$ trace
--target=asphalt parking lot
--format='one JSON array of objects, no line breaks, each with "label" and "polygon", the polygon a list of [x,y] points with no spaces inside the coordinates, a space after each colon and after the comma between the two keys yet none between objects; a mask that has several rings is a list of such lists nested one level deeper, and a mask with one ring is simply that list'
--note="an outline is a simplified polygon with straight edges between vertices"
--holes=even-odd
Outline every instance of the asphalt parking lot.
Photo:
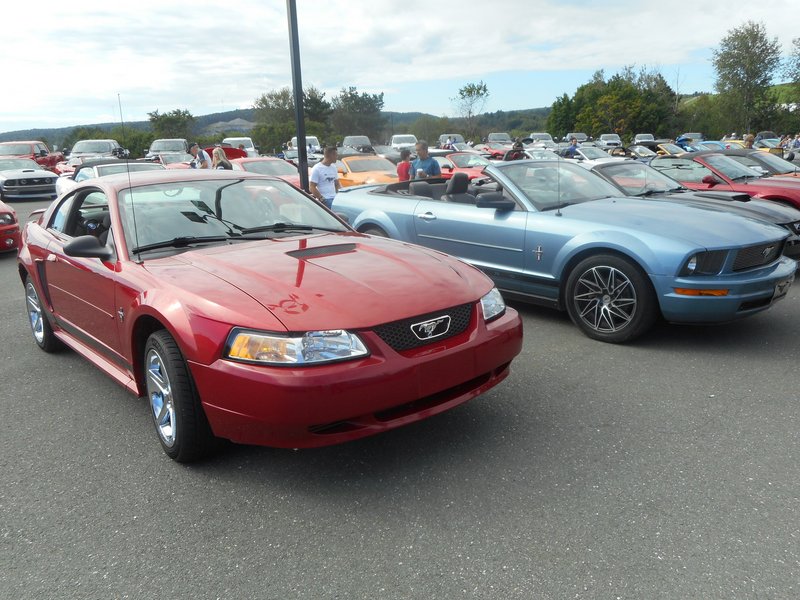
[{"label": "asphalt parking lot", "polygon": [[[800,596],[800,394],[794,380],[800,335],[800,285],[769,311],[737,323],[713,327],[661,326],[633,345],[617,346],[592,341],[580,334],[564,314],[516,304],[524,319],[525,345],[505,383],[470,403],[422,423],[342,446],[298,452],[232,445],[212,460],[189,467],[174,463],[161,451],[144,402],[129,395],[73,352],[46,355],[33,344],[24,314],[23,292],[13,256],[0,255],[0,477],[0,598],[272,598],[276,599],[631,598],[795,598]],[[20,218],[45,203],[16,203]]]}]

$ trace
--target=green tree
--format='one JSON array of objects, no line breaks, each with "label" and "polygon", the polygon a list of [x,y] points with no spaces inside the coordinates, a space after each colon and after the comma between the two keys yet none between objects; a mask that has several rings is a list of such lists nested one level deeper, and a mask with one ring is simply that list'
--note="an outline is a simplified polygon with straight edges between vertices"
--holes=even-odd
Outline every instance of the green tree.
[{"label": "green tree", "polygon": [[792,39],[793,49],[790,55],[786,60],[783,71],[784,76],[792,86],[792,90],[796,103],[800,102],[800,37]]},{"label": "green tree", "polygon": [[303,103],[306,131],[308,135],[314,135],[323,140],[327,140],[331,130],[330,120],[333,110],[330,102],[325,99],[325,93],[320,91],[316,87],[312,86],[304,90],[304,96]]},{"label": "green tree", "polygon": [[462,119],[464,124],[465,134],[467,138],[477,139],[478,135],[477,118],[483,111],[490,95],[488,87],[482,80],[477,83],[468,83],[459,89],[456,97],[451,99],[455,107],[456,111]]},{"label": "green tree", "polygon": [[295,135],[296,129],[293,94],[289,87],[284,87],[276,90],[272,90],[261,95],[254,103],[257,124],[251,132],[254,140],[262,149],[279,149]]},{"label": "green tree", "polygon": [[161,114],[158,110],[148,113],[149,119],[154,135],[154,139],[167,138],[179,138],[188,139],[192,137],[193,130],[196,120],[188,110],[177,109]]},{"label": "green tree", "polygon": [[777,38],[768,38],[765,27],[762,23],[748,21],[744,25],[730,30],[718,49],[714,50],[712,62],[716,71],[715,87],[719,93],[722,104],[730,116],[733,127],[748,133],[754,125],[754,116],[764,109],[764,104],[769,102],[767,91],[780,65],[780,47]]},{"label": "green tree", "polygon": [[111,134],[108,130],[96,127],[77,127],[70,132],[64,139],[62,143],[63,147],[69,149],[78,141],[89,139],[106,139],[111,138]]},{"label": "green tree", "polygon": [[382,134],[386,125],[386,120],[382,114],[384,103],[384,94],[370,94],[363,92],[359,94],[356,87],[343,88],[338,95],[333,98],[331,103],[332,109],[331,119],[334,133],[338,135],[367,135],[372,141],[378,141],[382,139]]},{"label": "green tree", "polygon": [[571,131],[576,117],[573,102],[566,94],[562,94],[562,96],[556,99],[547,118],[546,125],[547,130],[555,138],[561,138]]},{"label": "green tree", "polygon": [[140,130],[125,126],[118,126],[113,128],[110,133],[110,137],[118,141],[122,147],[128,149],[130,159],[143,157],[149,148],[150,144],[154,138],[153,134],[149,131]]},{"label": "green tree", "polygon": [[443,133],[448,133],[449,120],[445,118],[436,117],[429,115],[423,115],[411,124],[410,129],[410,133],[414,134],[418,139],[427,141],[431,147],[435,146],[438,142],[438,137]]}]

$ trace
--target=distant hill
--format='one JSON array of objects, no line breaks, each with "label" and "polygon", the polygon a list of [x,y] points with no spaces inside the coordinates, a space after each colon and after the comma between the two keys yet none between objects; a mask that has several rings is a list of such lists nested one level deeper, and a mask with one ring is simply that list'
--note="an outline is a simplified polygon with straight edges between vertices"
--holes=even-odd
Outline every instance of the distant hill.
[{"label": "distant hill", "polygon": [[[249,132],[255,125],[255,109],[249,108],[209,114],[196,117],[195,133],[199,135],[212,135],[223,132],[239,131],[243,133]],[[531,109],[486,113],[480,117],[481,124],[490,127],[494,130],[505,130],[520,129],[543,130],[538,124],[543,122],[550,111],[549,107]],[[0,141],[39,139],[47,140],[50,144],[58,146],[76,127],[92,127],[109,130],[119,126],[119,122],[83,124],[59,128],[38,128],[0,133]],[[384,111],[384,116],[393,129],[408,127],[422,117],[435,117],[429,114],[420,112],[402,112]],[[149,121],[125,122],[125,126],[136,130],[145,131],[150,129]]]}]

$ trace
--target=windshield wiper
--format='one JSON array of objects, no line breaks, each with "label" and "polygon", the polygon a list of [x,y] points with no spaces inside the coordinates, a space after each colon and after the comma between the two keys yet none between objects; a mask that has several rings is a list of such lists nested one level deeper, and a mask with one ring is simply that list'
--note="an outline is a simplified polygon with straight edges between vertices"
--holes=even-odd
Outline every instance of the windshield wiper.
[{"label": "windshield wiper", "polygon": [[131,252],[136,253],[152,250],[171,247],[178,248],[186,247],[192,244],[212,243],[229,241],[232,238],[228,236],[179,236],[171,239],[135,247]]},{"label": "windshield wiper", "polygon": [[293,231],[309,231],[318,230],[334,232],[340,232],[344,230],[314,226],[303,224],[294,224],[282,222],[278,222],[273,224],[255,227],[245,228],[241,229],[241,234],[245,235],[253,233],[268,232],[272,231],[276,232]]}]

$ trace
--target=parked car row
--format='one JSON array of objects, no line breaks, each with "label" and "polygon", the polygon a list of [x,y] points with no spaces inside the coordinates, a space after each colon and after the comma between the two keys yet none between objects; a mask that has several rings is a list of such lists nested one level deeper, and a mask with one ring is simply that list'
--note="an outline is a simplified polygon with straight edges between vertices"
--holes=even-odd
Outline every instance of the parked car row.
[{"label": "parked car row", "polygon": [[84,160],[58,182],[58,198],[20,230],[13,209],[0,204],[0,245],[16,246],[32,339],[44,352],[71,347],[134,394],[145,397],[161,447],[174,461],[193,461],[213,451],[218,440],[296,448],[338,443],[398,427],[453,408],[505,380],[522,344],[522,323],[506,298],[562,309],[585,335],[601,342],[624,343],[646,334],[656,321],[706,324],[732,321],[762,312],[785,297],[794,280],[800,254],[800,180],[773,156],[762,152],[763,163],[744,151],[738,158],[712,152],[630,158],[610,155],[625,148],[608,138],[608,151],[585,143],[578,158],[569,160],[533,143],[515,160],[490,159],[477,150],[442,149],[435,156],[443,177],[399,182],[392,160],[353,148],[345,149],[336,165],[342,185],[330,211],[298,188],[298,171],[285,158],[248,156],[246,151],[226,145],[234,171],[181,169],[153,162],[106,159]]}]

